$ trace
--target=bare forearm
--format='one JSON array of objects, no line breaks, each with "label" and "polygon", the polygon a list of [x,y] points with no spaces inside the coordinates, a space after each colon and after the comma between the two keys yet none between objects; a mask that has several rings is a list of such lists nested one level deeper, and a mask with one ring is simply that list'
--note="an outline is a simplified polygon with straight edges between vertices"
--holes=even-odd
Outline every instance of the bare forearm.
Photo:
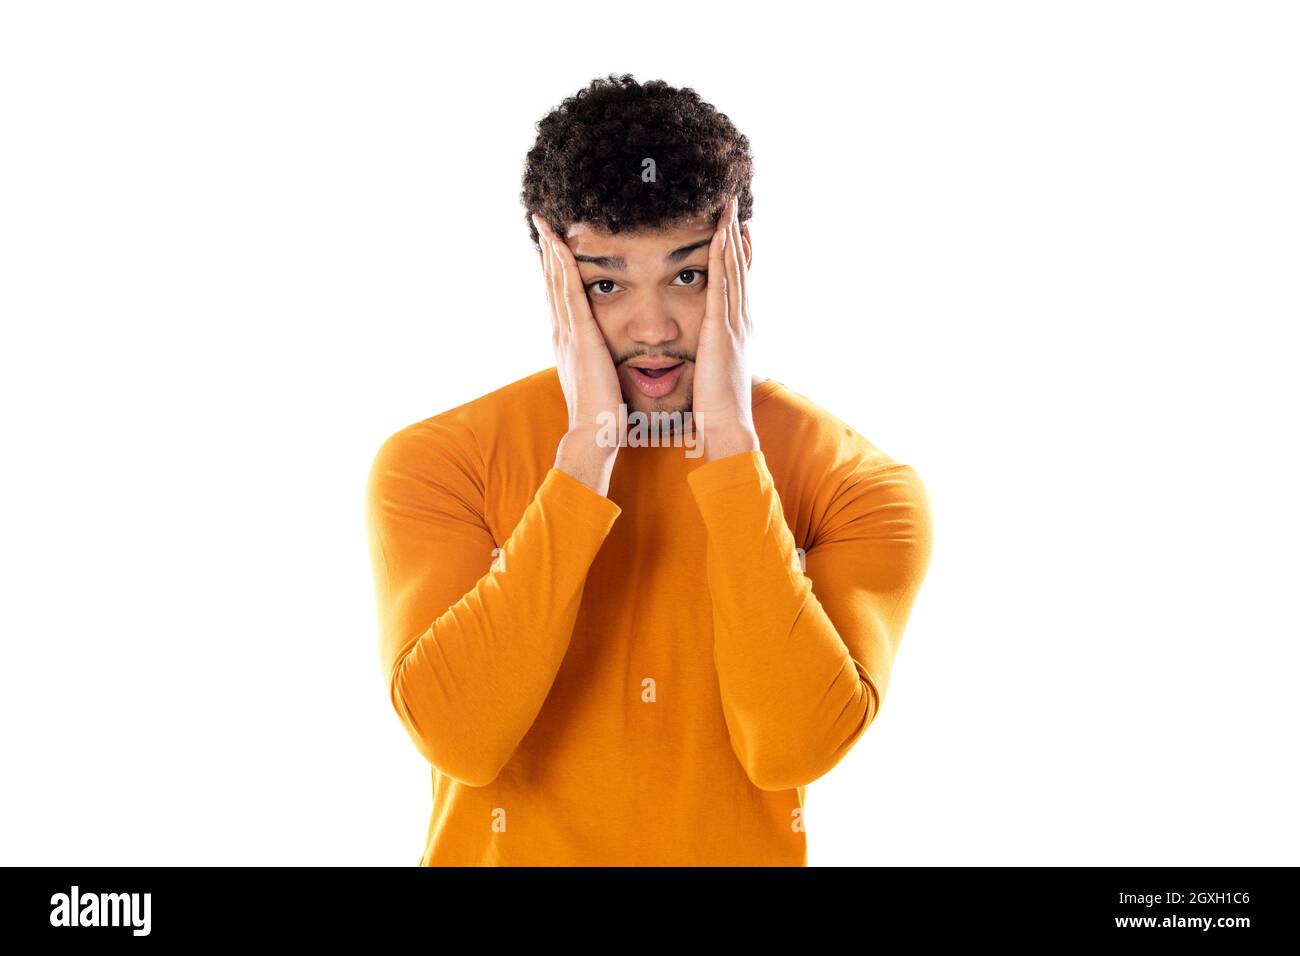
[{"label": "bare forearm", "polygon": [[558,445],[554,467],[570,476],[603,496],[608,496],[609,483],[618,447],[604,447],[597,443],[597,434],[593,431],[574,430],[566,433]]},{"label": "bare forearm", "polygon": [[761,449],[755,429],[742,425],[730,425],[724,427],[701,429],[706,462],[711,462],[715,460],[748,451]]}]

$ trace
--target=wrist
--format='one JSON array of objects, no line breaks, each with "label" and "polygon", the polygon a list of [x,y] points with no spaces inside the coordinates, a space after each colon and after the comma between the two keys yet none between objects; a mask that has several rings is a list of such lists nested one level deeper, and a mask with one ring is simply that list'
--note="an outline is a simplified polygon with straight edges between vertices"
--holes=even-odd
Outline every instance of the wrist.
[{"label": "wrist", "polygon": [[706,462],[754,450],[760,450],[760,443],[756,432],[752,426],[741,423],[734,423],[719,427],[712,427],[702,430],[701,434]]},{"label": "wrist", "polygon": [[554,466],[600,494],[607,495],[609,482],[618,450],[618,446],[608,447],[601,443],[600,433],[592,429],[572,429],[563,436],[558,445]]}]

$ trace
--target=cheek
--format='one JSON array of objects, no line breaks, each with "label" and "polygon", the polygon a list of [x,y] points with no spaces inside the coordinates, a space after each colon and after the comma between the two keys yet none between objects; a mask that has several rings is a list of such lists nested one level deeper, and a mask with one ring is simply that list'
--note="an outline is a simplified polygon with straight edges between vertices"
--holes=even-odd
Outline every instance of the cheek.
[{"label": "cheek", "polygon": [[603,305],[591,302],[589,297],[589,308],[598,327],[607,344],[613,343],[617,337],[615,333],[618,326],[618,320],[616,310],[607,305]]},{"label": "cheek", "polygon": [[704,307],[702,301],[698,307],[694,306],[680,314],[677,319],[683,340],[693,352],[698,341],[704,318]]}]

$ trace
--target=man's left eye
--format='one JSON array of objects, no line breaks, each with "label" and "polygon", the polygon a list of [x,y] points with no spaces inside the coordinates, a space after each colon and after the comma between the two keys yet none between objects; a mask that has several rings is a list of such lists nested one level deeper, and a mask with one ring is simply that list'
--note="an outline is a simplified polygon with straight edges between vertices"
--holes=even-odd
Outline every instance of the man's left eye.
[{"label": "man's left eye", "polygon": [[707,271],[699,269],[688,269],[679,273],[677,278],[680,279],[682,276],[693,275],[700,277],[692,281],[686,282],[685,285],[693,286],[701,284],[704,277]]}]

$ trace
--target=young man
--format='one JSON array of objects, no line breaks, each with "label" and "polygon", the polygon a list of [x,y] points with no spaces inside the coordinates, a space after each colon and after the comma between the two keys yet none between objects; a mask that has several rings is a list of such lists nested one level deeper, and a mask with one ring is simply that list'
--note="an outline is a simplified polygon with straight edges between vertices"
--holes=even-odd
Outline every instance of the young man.
[{"label": "young man", "polygon": [[926,490],[914,468],[893,460],[848,426],[775,380],[753,377],[748,365],[751,166],[747,139],[693,91],[613,76],[597,80],[542,120],[525,169],[523,199],[540,256],[557,365],[395,432],[380,448],[371,472],[366,509],[378,601],[381,658],[393,706],[431,770],[433,813],[419,865],[805,865],[804,787],[839,763],[880,711],[900,639],[930,561],[931,519]]}]

